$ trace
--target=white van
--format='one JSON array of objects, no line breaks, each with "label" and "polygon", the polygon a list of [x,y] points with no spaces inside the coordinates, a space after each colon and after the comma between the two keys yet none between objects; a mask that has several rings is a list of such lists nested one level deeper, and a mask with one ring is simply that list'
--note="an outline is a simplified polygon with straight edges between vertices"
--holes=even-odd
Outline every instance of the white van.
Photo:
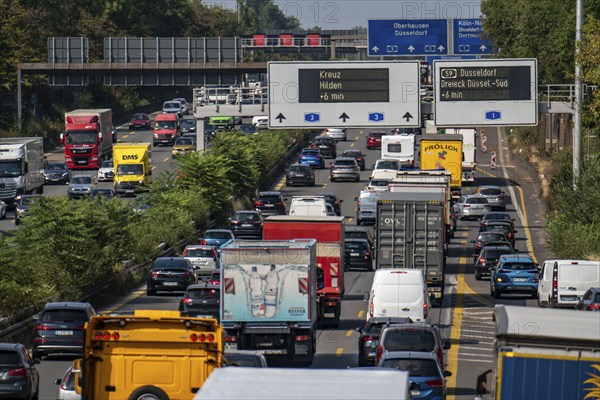
[{"label": "white van", "polygon": [[266,116],[254,116],[252,119],[252,123],[256,128],[257,129],[267,129],[268,127],[268,117]]},{"label": "white van", "polygon": [[[543,262],[538,285],[538,305],[542,307],[574,307],[589,288],[600,286],[600,261],[572,260],[548,260]],[[556,284],[552,283],[556,280]]]},{"label": "white van", "polygon": [[374,224],[376,220],[376,216],[377,200],[380,194],[378,191],[366,190],[362,190],[359,195],[359,196],[355,198],[356,204],[356,221],[357,225],[361,225],[364,223],[369,223]]},{"label": "white van", "polygon": [[398,160],[401,165],[409,164],[414,166],[415,152],[415,136],[411,134],[401,134],[399,135],[386,135],[382,137],[381,154],[381,159],[394,160]]},{"label": "white van", "polygon": [[371,292],[364,295],[369,304],[366,316],[367,321],[373,317],[406,317],[411,318],[413,322],[425,322],[429,323],[430,318],[429,314],[430,306],[427,287],[422,271],[418,269],[403,269],[392,268],[388,269],[380,269],[375,272]]},{"label": "white van", "polygon": [[325,197],[321,196],[293,196],[291,202],[289,213],[290,216],[327,216],[327,205]]}]

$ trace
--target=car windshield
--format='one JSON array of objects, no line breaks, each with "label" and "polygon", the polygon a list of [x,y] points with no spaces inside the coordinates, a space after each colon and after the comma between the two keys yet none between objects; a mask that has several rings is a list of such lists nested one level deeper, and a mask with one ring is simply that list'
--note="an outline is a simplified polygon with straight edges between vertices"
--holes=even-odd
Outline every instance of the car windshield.
[{"label": "car windshield", "polygon": [[384,338],[383,345],[386,351],[407,351],[432,352],[435,348],[436,341],[433,332],[428,330],[410,328],[412,329],[389,329],[384,334]]},{"label": "car windshield", "polygon": [[175,140],[175,145],[190,145],[190,146],[194,144],[193,139],[189,138],[179,138]]},{"label": "car windshield", "polygon": [[20,361],[18,353],[14,351],[0,351],[0,366],[9,366],[16,365],[20,364]]},{"label": "car windshield", "polygon": [[149,118],[143,114],[135,114],[132,116],[132,120],[146,120]]},{"label": "car windshield", "polygon": [[213,254],[211,249],[202,249],[199,248],[195,249],[186,249],[185,252],[185,257],[189,257],[208,258],[212,258]]},{"label": "car windshield", "polygon": [[346,231],[345,234],[345,238],[348,239],[354,238],[365,239],[368,237],[366,232],[356,231]]},{"label": "car windshield", "polygon": [[180,125],[182,126],[189,127],[193,127],[195,124],[193,120],[188,119],[184,119],[180,121]]},{"label": "car windshield", "polygon": [[478,240],[484,242],[498,241],[502,241],[506,239],[505,235],[503,233],[497,232],[492,232],[488,233],[480,234]]},{"label": "car windshield", "polygon": [[50,171],[56,171],[65,170],[66,168],[65,164],[59,163],[51,163],[46,166],[45,170]]},{"label": "car windshield", "polygon": [[375,169],[390,169],[395,170],[399,169],[399,163],[396,161],[378,161]]},{"label": "car windshield", "polygon": [[179,102],[168,102],[164,104],[163,108],[166,109],[170,109],[177,108],[177,109],[181,108],[181,106]]},{"label": "car windshield", "polygon": [[306,149],[302,151],[302,155],[319,155],[320,153],[320,151],[316,149]]},{"label": "car windshield", "polygon": [[91,132],[87,131],[70,131],[66,133],[66,144],[95,144],[97,141],[97,133],[94,131]]},{"label": "car windshield", "polygon": [[260,217],[255,213],[237,213],[234,219],[239,221],[246,222],[255,222],[260,220]]},{"label": "car windshield", "polygon": [[483,197],[475,197],[471,198],[467,198],[465,202],[467,204],[488,204],[487,199],[486,199]]},{"label": "car windshield", "polygon": [[203,288],[201,289],[196,289],[190,290],[186,292],[184,297],[190,298],[196,300],[204,300],[219,299],[220,295],[220,291],[216,289]]},{"label": "car windshield", "polygon": [[334,164],[334,165],[339,166],[353,166],[355,165],[355,161],[352,159],[350,160],[336,160]]},{"label": "car windshield", "polygon": [[93,182],[93,180],[91,176],[76,176],[71,179],[71,184],[92,184]]},{"label": "car windshield", "polygon": [[279,195],[260,195],[258,199],[258,201],[262,201],[275,202],[281,201],[281,199]]},{"label": "car windshield", "polygon": [[438,377],[439,373],[435,360],[423,359],[387,359],[383,361],[381,367],[392,368],[404,371],[408,371],[410,376],[417,376]]},{"label": "car windshield", "polygon": [[156,121],[155,124],[155,129],[174,129],[176,126],[176,122],[171,120],[172,121]]},{"label": "car windshield", "polygon": [[376,187],[383,187],[388,186],[389,182],[390,181],[384,180],[374,179],[370,182],[369,186]]},{"label": "car windshield", "polygon": [[485,189],[481,189],[480,192],[482,195],[489,196],[496,196],[501,194],[502,192],[500,189],[496,188],[483,188]]},{"label": "car windshield", "polygon": [[508,262],[503,264],[501,268],[505,270],[519,271],[530,270],[537,270],[537,268],[535,264],[531,262]]},{"label": "car windshield", "polygon": [[354,251],[355,250],[365,250],[368,248],[368,244],[365,242],[346,242],[345,244],[345,248],[348,250]]},{"label": "car windshield", "polygon": [[37,197],[32,196],[30,197],[24,197],[20,200],[20,204],[23,205],[31,205],[37,202],[40,199]]},{"label": "car windshield", "polygon": [[501,255],[513,253],[510,248],[506,247],[507,248],[497,249],[486,249],[482,255],[482,258],[498,259]]},{"label": "car windshield", "polygon": [[360,158],[362,156],[360,152],[354,152],[346,151],[342,153],[343,158],[344,157],[349,157]]},{"label": "car windshield", "polygon": [[40,319],[41,322],[87,322],[87,318],[86,314],[84,310],[62,309],[45,310]]},{"label": "car windshield", "polygon": [[486,228],[487,231],[499,231],[504,233],[508,233],[511,232],[511,227],[508,225],[488,225]]},{"label": "car windshield", "polygon": [[232,237],[231,233],[227,232],[208,232],[205,234],[205,238],[208,239],[228,239],[232,238]]},{"label": "car windshield", "polygon": [[114,166],[114,165],[113,161],[105,161],[103,162],[102,163],[101,168],[113,168]]},{"label": "car windshield", "polygon": [[493,220],[491,219],[498,220],[506,220],[510,221],[511,220],[511,216],[507,214],[501,213],[486,213],[483,218],[485,220]]},{"label": "car windshield", "polygon": [[116,171],[117,175],[143,175],[143,165],[139,164],[119,164]]},{"label": "car windshield", "polygon": [[164,259],[160,259],[155,260],[153,268],[156,269],[188,269],[188,261],[183,258],[169,258]]},{"label": "car windshield", "polygon": [[307,171],[307,169],[303,167],[297,166],[293,166],[290,168],[290,172],[301,173]]}]

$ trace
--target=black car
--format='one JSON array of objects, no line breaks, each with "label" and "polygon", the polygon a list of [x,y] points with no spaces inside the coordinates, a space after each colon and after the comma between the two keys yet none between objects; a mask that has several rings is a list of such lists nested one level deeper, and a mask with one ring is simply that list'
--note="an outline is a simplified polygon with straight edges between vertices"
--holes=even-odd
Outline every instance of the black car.
[{"label": "black car", "polygon": [[236,238],[243,238],[262,239],[262,229],[263,219],[261,215],[258,211],[250,210],[244,210],[242,211],[237,211],[230,220],[230,229]]},{"label": "black car", "polygon": [[147,283],[147,295],[150,296],[156,295],[158,291],[183,291],[187,290],[188,286],[196,283],[197,279],[193,266],[190,261],[182,257],[160,257],[155,260],[152,268],[149,272]]},{"label": "black car", "polygon": [[355,330],[359,333],[358,344],[358,366],[375,366],[376,353],[379,342],[379,338],[383,327],[392,324],[412,323],[412,319],[401,317],[373,317],[368,320],[363,328],[356,328]]},{"label": "black car", "polygon": [[332,205],[334,211],[337,216],[341,216],[341,203],[344,201],[340,199],[336,193],[328,192],[326,193],[317,193],[317,196],[321,196],[325,197],[326,202]]},{"label": "black car", "polygon": [[243,124],[239,126],[238,131],[243,134],[247,135],[256,134],[258,131],[256,127],[254,125],[250,124]]},{"label": "black car", "polygon": [[180,120],[180,128],[182,133],[196,132],[196,120],[192,119],[185,118]]},{"label": "black car", "polygon": [[335,140],[331,138],[324,136],[319,136],[314,139],[311,144],[310,148],[316,148],[320,149],[322,155],[326,158],[335,158],[337,153],[337,145]]},{"label": "black car", "polygon": [[479,254],[481,250],[487,243],[501,241],[507,241],[506,235],[502,232],[480,232],[475,240],[470,242],[474,244],[472,252],[475,260]]},{"label": "black car", "polygon": [[373,252],[375,249],[375,245],[371,230],[362,227],[356,226],[348,226],[348,224],[345,228],[345,239],[363,239],[368,241]]},{"label": "black car", "polygon": [[24,345],[17,343],[0,343],[0,399],[39,399],[39,373],[34,364],[40,364],[39,358],[32,358]]},{"label": "black car", "polygon": [[480,227],[480,232],[501,232],[505,234],[509,242],[515,247],[515,233],[517,232],[514,228],[512,222],[504,221],[491,221],[485,225]]},{"label": "black car", "polygon": [[116,195],[115,191],[113,189],[107,188],[95,188],[91,190],[89,197],[92,198],[99,198],[101,197],[109,200],[115,197]]},{"label": "black car", "polygon": [[44,176],[46,184],[55,183],[68,184],[70,180],[72,175],[66,164],[62,162],[49,162],[45,167],[42,172]]},{"label": "black car", "polygon": [[35,323],[35,329],[32,347],[32,357],[41,359],[44,356],[53,353],[67,353],[82,354],[84,343],[84,324],[90,320],[96,313],[91,304],[78,302],[52,302],[46,304],[42,312],[34,316]]},{"label": "black car", "polygon": [[364,171],[366,168],[366,160],[365,162],[366,155],[361,152],[363,151],[352,149],[350,150],[346,150],[342,152],[341,157],[350,157],[355,158],[356,161],[359,166],[361,171]]},{"label": "black car", "polygon": [[313,170],[309,165],[292,164],[286,173],[286,180],[285,182],[286,186],[298,185],[309,186],[315,186],[315,174]]},{"label": "black car", "polygon": [[368,241],[364,239],[345,239],[345,257],[346,269],[353,268],[363,268],[367,270],[373,270],[373,253],[370,245]]},{"label": "black car", "polygon": [[600,311],[600,286],[595,288],[591,288],[587,290],[578,303],[575,308],[579,310],[594,311]]},{"label": "black car", "polygon": [[219,319],[220,305],[220,285],[203,283],[189,285],[182,299],[181,297],[179,305],[179,311],[186,316],[208,316]]},{"label": "black car", "polygon": [[475,271],[474,275],[476,280],[481,280],[483,276],[491,276],[491,271],[495,266],[499,258],[502,254],[515,254],[514,249],[509,245],[490,246],[492,245],[483,248],[475,261]]},{"label": "black car", "polygon": [[514,229],[514,221],[515,221],[508,212],[498,212],[492,211],[494,212],[489,212],[485,214],[484,215],[480,221],[480,226],[482,227],[486,226],[489,222],[494,221],[501,221],[510,222]]},{"label": "black car", "polygon": [[277,191],[265,191],[260,193],[254,200],[254,204],[255,210],[260,212],[263,215],[286,215],[286,208],[284,203],[287,199],[283,199],[281,192]]}]

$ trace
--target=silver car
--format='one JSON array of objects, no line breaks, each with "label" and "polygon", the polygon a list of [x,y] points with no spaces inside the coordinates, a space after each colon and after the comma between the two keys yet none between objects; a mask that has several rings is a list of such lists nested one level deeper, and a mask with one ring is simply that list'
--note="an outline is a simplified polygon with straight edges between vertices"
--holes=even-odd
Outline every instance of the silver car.
[{"label": "silver car", "polygon": [[58,397],[57,395],[58,400],[81,400],[81,395],[77,394],[74,387],[75,373],[80,372],[77,370],[73,370],[71,365],[69,366],[62,379],[55,379],[54,383],[59,386]]},{"label": "silver car", "polygon": [[94,188],[95,184],[95,177],[88,175],[78,175],[73,177],[69,183],[67,194],[69,198],[80,198],[89,196],[90,192]]},{"label": "silver car", "polygon": [[354,157],[338,157],[332,164],[330,170],[330,180],[333,182],[340,179],[354,180],[356,182],[360,182],[360,169]]},{"label": "silver car", "polygon": [[187,245],[183,252],[183,257],[189,260],[192,264],[195,273],[198,278],[204,276],[208,278],[216,267],[217,252],[214,246],[206,245]]},{"label": "silver car", "polygon": [[506,207],[505,200],[505,192],[500,189],[500,187],[496,186],[487,185],[478,187],[476,193],[482,195],[487,199],[490,206],[493,210],[498,210],[505,211]]},{"label": "silver car", "polygon": [[344,128],[329,128],[324,131],[325,135],[337,141],[346,141],[347,139],[346,129]]},{"label": "silver car", "polygon": [[485,214],[491,211],[491,208],[485,196],[474,194],[476,195],[470,195],[462,196],[459,200],[453,207],[454,212],[460,220],[467,219],[476,219],[481,218]]}]

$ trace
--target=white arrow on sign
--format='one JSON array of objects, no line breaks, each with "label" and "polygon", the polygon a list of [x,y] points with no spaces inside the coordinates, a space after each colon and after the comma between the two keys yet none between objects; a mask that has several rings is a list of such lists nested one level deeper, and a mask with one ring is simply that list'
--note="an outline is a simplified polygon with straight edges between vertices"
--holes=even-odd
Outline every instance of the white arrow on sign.
[{"label": "white arrow on sign", "polygon": [[408,48],[408,51],[412,53],[415,49],[411,44]]},{"label": "white arrow on sign", "polygon": [[373,46],[372,49],[373,52],[378,52],[379,50],[380,49],[376,46]]},{"label": "white arrow on sign", "polygon": [[445,47],[442,45],[441,44],[438,48],[438,49],[440,52],[444,51]]},{"label": "white arrow on sign", "polygon": [[486,50],[487,48],[483,43],[480,47],[480,49],[482,52]]}]

